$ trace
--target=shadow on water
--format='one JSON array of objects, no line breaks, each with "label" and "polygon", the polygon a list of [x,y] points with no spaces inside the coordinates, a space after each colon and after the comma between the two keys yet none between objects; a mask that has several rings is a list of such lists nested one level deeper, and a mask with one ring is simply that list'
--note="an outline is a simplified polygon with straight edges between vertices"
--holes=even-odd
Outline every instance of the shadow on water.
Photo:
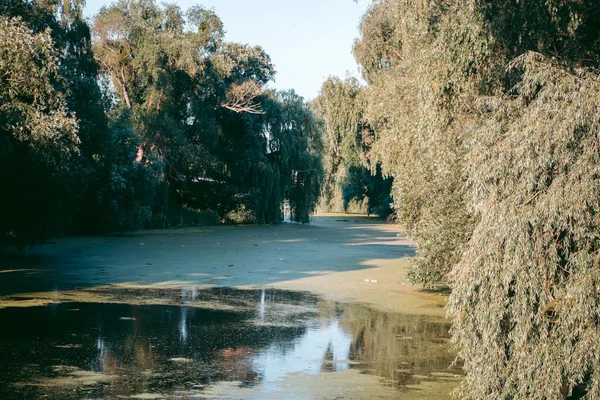
[{"label": "shadow on water", "polygon": [[[237,387],[268,390],[269,386],[298,374],[310,375],[335,373],[352,369],[382,377],[385,385],[404,391],[411,385],[461,372],[448,368],[453,359],[448,342],[448,322],[423,317],[381,312],[362,305],[329,302],[307,293],[269,290],[210,289],[206,290],[153,290],[153,297],[166,299],[168,304],[62,303],[44,306],[0,309],[0,318],[3,328],[0,332],[0,399],[26,399],[167,398],[198,398],[213,385],[228,381]],[[121,293],[123,298],[140,296],[134,289]]]}]

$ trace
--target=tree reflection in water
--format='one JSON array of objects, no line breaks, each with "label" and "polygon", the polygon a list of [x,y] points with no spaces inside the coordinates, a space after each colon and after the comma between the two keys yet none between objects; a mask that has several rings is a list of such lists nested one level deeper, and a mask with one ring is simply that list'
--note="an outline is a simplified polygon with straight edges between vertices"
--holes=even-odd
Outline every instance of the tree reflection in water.
[{"label": "tree reflection in water", "polygon": [[137,291],[110,292],[121,303],[64,303],[45,307],[9,308],[0,310],[4,328],[0,333],[0,399],[39,399],[118,398],[150,393],[183,396],[200,393],[206,388],[219,382],[231,382],[241,387],[267,387],[294,374],[333,373],[355,367],[383,377],[389,385],[400,388],[432,377],[435,372],[448,372],[453,356],[449,350],[447,322],[412,316],[380,312],[361,305],[328,302],[306,293],[267,290],[169,290]]}]

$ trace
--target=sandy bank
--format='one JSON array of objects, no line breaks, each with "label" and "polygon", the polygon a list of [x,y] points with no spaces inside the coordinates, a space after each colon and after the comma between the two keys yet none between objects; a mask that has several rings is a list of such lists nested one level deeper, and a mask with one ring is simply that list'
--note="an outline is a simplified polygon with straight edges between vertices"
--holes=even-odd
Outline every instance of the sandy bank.
[{"label": "sandy bank", "polygon": [[405,278],[406,269],[409,258],[387,260],[371,260],[370,265],[375,266],[368,269],[353,271],[339,272],[277,283],[274,287],[290,290],[304,290],[313,292],[335,301],[354,302],[361,302],[382,310],[410,314],[427,315],[441,318],[445,317],[445,305],[448,293],[444,291],[433,292],[424,290],[419,286],[408,285]]}]

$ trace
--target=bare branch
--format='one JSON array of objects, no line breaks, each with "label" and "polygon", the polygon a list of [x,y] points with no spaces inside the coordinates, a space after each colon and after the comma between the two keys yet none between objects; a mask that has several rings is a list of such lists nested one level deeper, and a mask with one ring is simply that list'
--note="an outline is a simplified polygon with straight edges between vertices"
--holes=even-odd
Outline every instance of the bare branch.
[{"label": "bare branch", "polygon": [[232,85],[227,94],[226,101],[220,104],[222,107],[238,113],[264,114],[264,112],[261,108],[261,103],[255,101],[255,99],[264,93],[264,87],[252,80],[250,80],[238,85]]}]

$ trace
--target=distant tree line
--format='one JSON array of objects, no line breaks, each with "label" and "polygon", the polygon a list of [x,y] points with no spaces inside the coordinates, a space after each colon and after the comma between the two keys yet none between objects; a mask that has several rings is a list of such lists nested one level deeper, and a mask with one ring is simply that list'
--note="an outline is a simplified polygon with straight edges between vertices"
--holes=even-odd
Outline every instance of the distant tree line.
[{"label": "distant tree line", "polygon": [[0,210],[0,242],[23,246],[56,234],[103,232],[223,221],[249,223],[279,223],[283,203],[289,203],[293,220],[306,223],[318,200],[323,177],[322,158],[322,123],[315,117],[304,100],[292,91],[276,92],[265,87],[276,73],[268,55],[261,48],[224,41],[223,23],[213,11],[197,6],[185,11],[172,4],[160,6],[153,0],[122,0],[100,10],[90,25],[82,17],[83,0],[4,0],[0,5],[0,184],[2,199]]},{"label": "distant tree line", "polygon": [[315,114],[323,120],[325,127],[323,135],[324,148],[323,165],[325,173],[319,208],[324,211],[339,212],[364,212],[376,214],[384,218],[389,216],[392,212],[391,188],[393,179],[391,174],[383,175],[380,161],[370,157],[375,133],[366,118],[367,97],[365,88],[354,78],[341,79],[336,77],[329,77],[323,84],[318,97],[311,102],[311,108]]},{"label": "distant tree line", "polygon": [[[366,83],[361,117],[373,132],[366,155],[372,165],[380,165],[385,176],[394,176],[392,194],[398,223],[417,243],[418,251],[410,273],[411,280],[429,285],[448,283],[452,289],[448,310],[453,322],[452,332],[467,376],[456,397],[462,399],[600,399],[600,261],[600,6],[593,0],[375,0],[363,18],[354,51]],[[324,96],[329,96],[331,86],[343,87],[339,81],[327,82]]]}]

